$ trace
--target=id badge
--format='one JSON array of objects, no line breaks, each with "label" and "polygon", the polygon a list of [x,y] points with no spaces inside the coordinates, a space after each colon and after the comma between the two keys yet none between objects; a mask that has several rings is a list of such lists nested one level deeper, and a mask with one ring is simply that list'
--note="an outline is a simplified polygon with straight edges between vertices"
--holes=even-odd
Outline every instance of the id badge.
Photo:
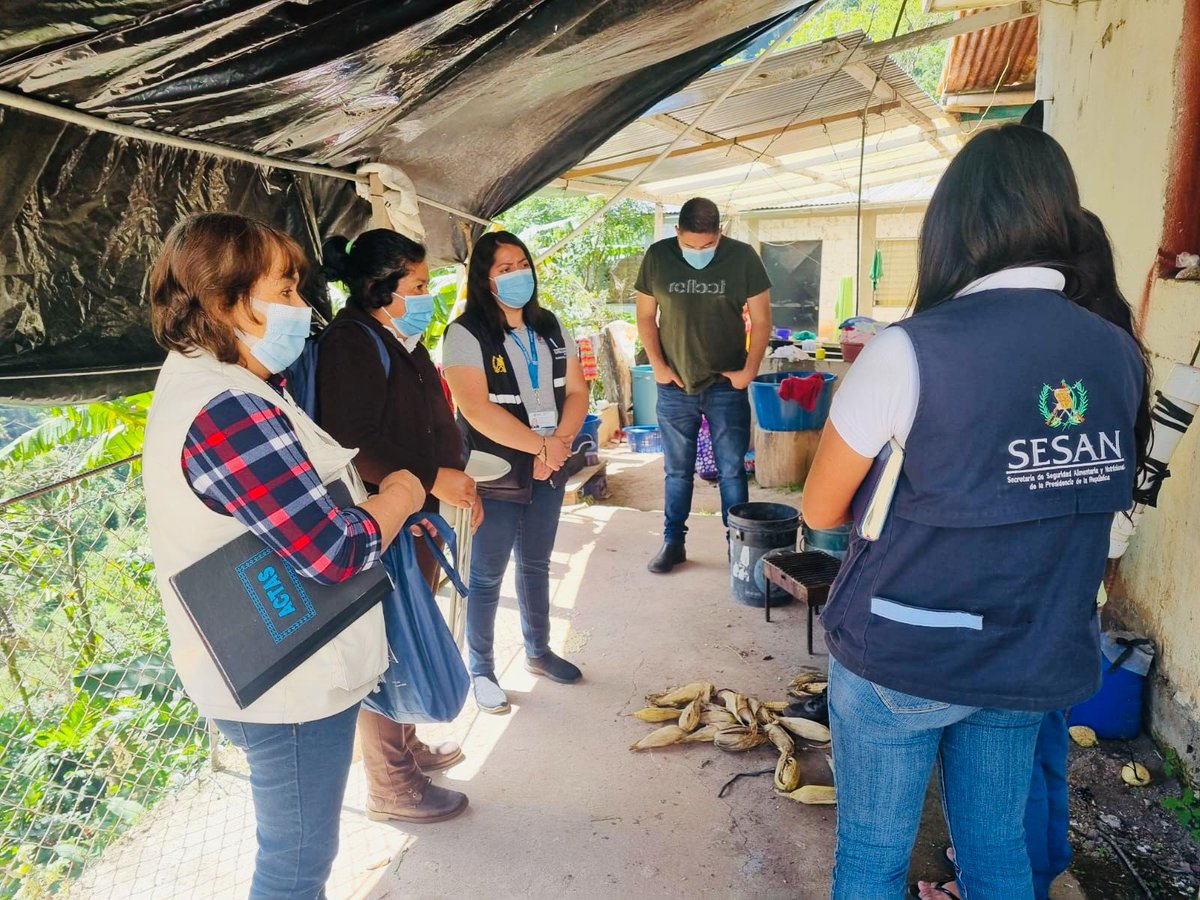
[{"label": "id badge", "polygon": [[530,414],[530,427],[534,430],[555,429],[557,425],[557,410],[536,411]]}]

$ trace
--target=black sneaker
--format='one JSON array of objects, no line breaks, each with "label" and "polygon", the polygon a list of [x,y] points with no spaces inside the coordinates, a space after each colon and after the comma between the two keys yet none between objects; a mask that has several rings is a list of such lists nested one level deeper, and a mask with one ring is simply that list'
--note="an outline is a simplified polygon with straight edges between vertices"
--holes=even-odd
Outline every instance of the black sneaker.
[{"label": "black sneaker", "polygon": [[543,676],[561,684],[570,684],[579,681],[582,677],[582,672],[577,666],[563,659],[552,652],[548,651],[544,655],[537,657],[527,657],[525,665],[526,670],[533,674]]},{"label": "black sneaker", "polygon": [[685,545],[681,543],[674,543],[666,542],[648,565],[648,570],[653,573],[661,574],[668,573],[677,565],[685,561],[686,557]]}]

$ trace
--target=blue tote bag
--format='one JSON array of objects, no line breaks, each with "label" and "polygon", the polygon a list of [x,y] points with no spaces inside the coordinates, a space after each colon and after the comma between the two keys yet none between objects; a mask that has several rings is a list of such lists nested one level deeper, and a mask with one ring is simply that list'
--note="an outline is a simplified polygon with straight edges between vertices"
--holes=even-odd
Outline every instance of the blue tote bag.
[{"label": "blue tote bag", "polygon": [[[382,601],[389,649],[389,664],[381,679],[380,686],[363,700],[364,706],[397,722],[413,723],[450,722],[462,710],[470,685],[470,679],[457,646],[418,564],[415,539],[408,529],[413,525],[427,519],[445,540],[452,556],[456,558],[456,539],[454,531],[440,515],[429,513],[418,513],[409,518],[399,534],[383,555],[383,564],[392,580],[395,589]],[[467,591],[455,566],[449,562],[433,538],[422,534],[430,549],[461,595],[466,597]]]}]

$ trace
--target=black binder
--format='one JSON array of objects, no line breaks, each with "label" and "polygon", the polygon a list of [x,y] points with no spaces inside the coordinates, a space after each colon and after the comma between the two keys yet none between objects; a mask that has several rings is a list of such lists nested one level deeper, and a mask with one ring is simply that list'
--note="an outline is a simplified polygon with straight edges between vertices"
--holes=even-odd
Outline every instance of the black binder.
[{"label": "black binder", "polygon": [[[239,707],[246,708],[388,594],[393,586],[383,566],[378,564],[338,584],[324,585],[303,577],[256,536],[247,532],[169,579]],[[348,488],[340,479],[326,486],[338,507],[353,505]]]}]

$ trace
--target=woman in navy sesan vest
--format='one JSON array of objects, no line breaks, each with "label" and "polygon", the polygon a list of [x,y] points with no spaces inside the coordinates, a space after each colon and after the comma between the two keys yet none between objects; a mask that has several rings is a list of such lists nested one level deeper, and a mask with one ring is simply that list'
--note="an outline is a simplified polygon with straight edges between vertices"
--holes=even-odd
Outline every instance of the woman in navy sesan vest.
[{"label": "woman in navy sesan vest", "polygon": [[442,361],[469,450],[497,455],[509,463],[510,473],[504,478],[478,485],[486,514],[472,545],[466,630],[474,696],[482,712],[505,713],[510,705],[496,678],[494,655],[494,627],[501,583],[511,557],[516,555],[516,584],[528,671],[565,684],[580,680],[580,669],[549,650],[549,564],[564,494],[565,479],[555,475],[567,458],[587,410],[588,392],[573,342],[552,313],[538,305],[536,276],[528,249],[515,235],[502,231],[484,234],[476,243],[469,262],[466,311],[446,330]]},{"label": "woman in navy sesan vest", "polygon": [[937,187],[922,224],[915,314],[877,337],[853,367],[837,397],[804,493],[804,519],[814,529],[849,522],[851,501],[881,449],[894,439],[907,454],[889,517],[877,542],[855,537],[822,617],[831,656],[829,697],[839,806],[834,898],[900,898],[931,769],[936,761],[962,898],[1033,898],[1022,825],[1036,736],[1044,713],[1084,700],[1100,686],[1096,596],[1103,576],[1111,516],[1131,503],[1133,478],[1149,435],[1146,356],[1134,334],[1131,309],[1092,257],[1095,231],[1081,206],[1073,172],[1062,148],[1043,132],[1014,124],[978,134],[954,159]]}]

